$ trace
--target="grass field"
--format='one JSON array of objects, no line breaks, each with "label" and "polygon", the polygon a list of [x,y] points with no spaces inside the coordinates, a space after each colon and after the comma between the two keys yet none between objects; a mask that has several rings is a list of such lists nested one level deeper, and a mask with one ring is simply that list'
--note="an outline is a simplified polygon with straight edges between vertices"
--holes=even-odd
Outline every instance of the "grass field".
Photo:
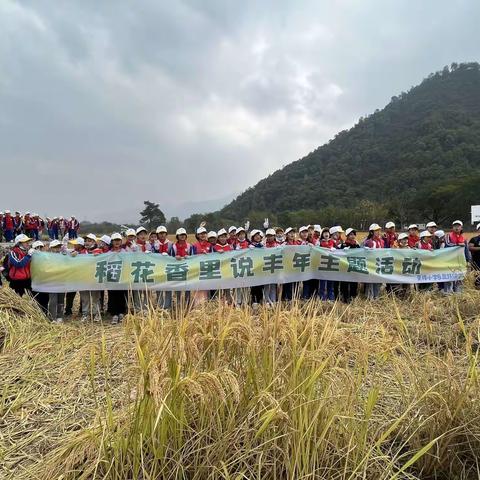
[{"label": "grass field", "polygon": [[151,311],[145,317],[128,316],[122,326],[70,323],[60,325],[48,323],[29,300],[19,299],[8,289],[0,289],[0,419],[0,478],[9,479],[308,479],[415,479],[479,478],[480,470],[480,386],[478,377],[480,312],[480,293],[469,286],[458,296],[442,297],[435,293],[415,294],[404,302],[385,297],[374,303],[359,299],[351,305],[310,303],[262,310],[258,314],[220,304],[210,304],[187,314],[172,315]]}]

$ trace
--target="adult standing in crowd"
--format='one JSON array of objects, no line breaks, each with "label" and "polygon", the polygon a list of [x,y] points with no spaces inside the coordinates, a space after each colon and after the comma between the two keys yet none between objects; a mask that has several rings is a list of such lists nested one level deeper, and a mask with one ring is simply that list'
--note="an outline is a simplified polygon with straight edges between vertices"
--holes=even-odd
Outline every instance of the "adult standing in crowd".
[{"label": "adult standing in crowd", "polygon": [[477,235],[473,237],[469,240],[468,247],[471,254],[471,262],[472,266],[475,271],[475,287],[480,290],[480,223],[476,225]]},{"label": "adult standing in crowd", "polygon": [[31,247],[31,240],[26,234],[19,234],[15,239],[15,245],[9,254],[8,261],[10,283],[10,287],[20,296],[23,296],[26,292],[31,293],[31,276],[30,269],[31,257],[34,251]]}]

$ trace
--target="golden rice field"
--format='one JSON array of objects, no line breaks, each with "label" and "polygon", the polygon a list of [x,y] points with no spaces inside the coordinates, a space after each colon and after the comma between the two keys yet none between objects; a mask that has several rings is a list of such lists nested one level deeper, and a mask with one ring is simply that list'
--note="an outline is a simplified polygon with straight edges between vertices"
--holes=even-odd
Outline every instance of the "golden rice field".
[{"label": "golden rice field", "polygon": [[59,325],[48,323],[29,300],[19,300],[9,289],[0,290],[0,424],[0,479],[149,479],[471,479],[480,477],[480,388],[479,377],[480,293],[470,286],[459,296],[444,297],[432,292],[417,294],[402,302],[387,297],[372,303],[358,298],[352,305],[310,303],[261,310],[258,314],[220,304],[210,304],[186,314],[173,315],[152,311],[143,317],[128,317],[122,326],[70,323]]}]

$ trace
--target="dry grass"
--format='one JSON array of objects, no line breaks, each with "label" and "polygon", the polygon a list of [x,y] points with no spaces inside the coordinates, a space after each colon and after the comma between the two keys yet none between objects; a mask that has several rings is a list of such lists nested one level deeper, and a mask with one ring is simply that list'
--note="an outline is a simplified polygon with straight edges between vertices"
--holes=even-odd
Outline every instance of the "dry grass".
[{"label": "dry grass", "polygon": [[152,311],[144,317],[128,317],[121,327],[76,324],[55,325],[47,322],[29,300],[20,300],[7,289],[0,291],[1,392],[0,401],[0,477],[11,479],[199,479],[210,478],[247,479],[326,478],[330,479],[445,478],[477,478],[480,474],[480,387],[478,381],[478,353],[480,317],[480,293],[470,287],[459,296],[445,298],[433,293],[417,294],[401,303],[390,297],[371,303],[359,299],[351,305],[309,303],[288,308],[266,309],[253,317],[249,309],[236,309],[220,304],[209,304],[187,315],[175,317]]}]

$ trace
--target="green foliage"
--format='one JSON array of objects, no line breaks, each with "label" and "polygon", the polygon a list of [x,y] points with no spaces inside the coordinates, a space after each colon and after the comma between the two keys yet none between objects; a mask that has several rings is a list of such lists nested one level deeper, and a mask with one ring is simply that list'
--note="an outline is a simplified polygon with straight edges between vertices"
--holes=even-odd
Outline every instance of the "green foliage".
[{"label": "green foliage", "polygon": [[221,210],[213,214],[211,224],[239,223],[249,218],[255,227],[264,216],[277,219],[283,226],[296,225],[321,221],[325,224],[343,223],[360,228],[369,222],[390,219],[400,223],[430,219],[440,220],[452,217],[468,220],[469,206],[480,202],[479,194],[475,192],[475,181],[467,180],[480,177],[480,65],[476,63],[455,64],[431,75],[419,85],[397,96],[382,110],[360,120],[352,129],[338,133],[333,140],[301,159],[272,174],[244,192]]},{"label": "green foliage", "polygon": [[140,224],[149,230],[156,228],[157,226],[165,224],[166,219],[164,213],[160,209],[158,204],[152,202],[148,201],[144,201],[145,208],[140,212],[141,217]]}]

